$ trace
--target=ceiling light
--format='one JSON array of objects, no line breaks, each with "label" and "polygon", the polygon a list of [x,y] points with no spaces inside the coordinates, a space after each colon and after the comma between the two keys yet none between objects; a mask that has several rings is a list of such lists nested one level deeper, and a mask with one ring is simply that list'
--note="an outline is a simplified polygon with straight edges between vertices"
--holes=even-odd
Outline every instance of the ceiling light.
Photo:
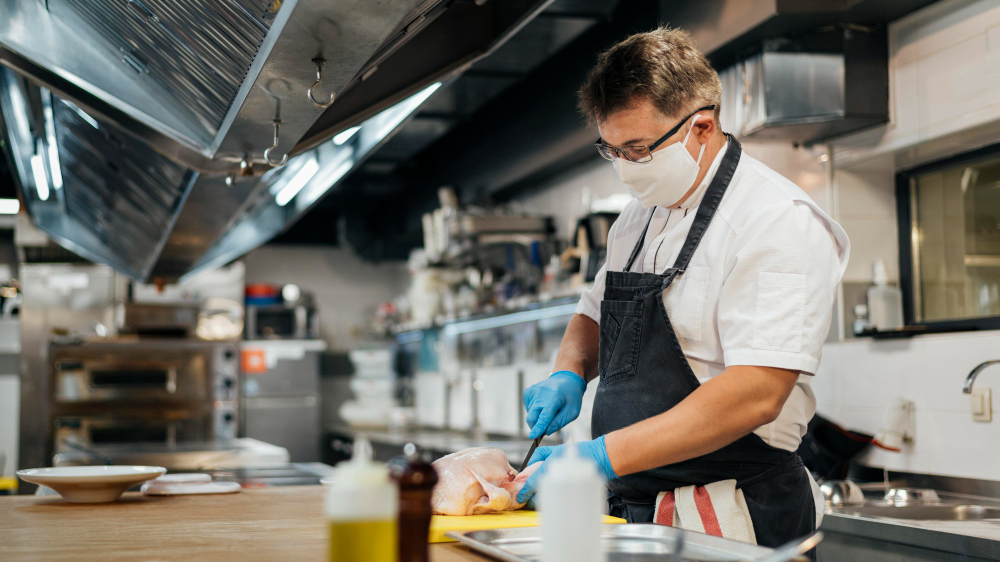
[{"label": "ceiling light", "polygon": [[97,121],[86,113],[76,105],[66,100],[61,100],[83,120],[89,124],[95,129],[99,129],[99,125]]},{"label": "ceiling light", "polygon": [[45,91],[47,95],[43,97],[43,115],[44,115],[47,144],[47,152],[49,163],[49,168],[52,179],[53,187],[57,190],[61,189],[63,185],[63,179],[61,173],[61,167],[59,157],[57,140],[55,130],[54,119],[52,107],[52,96],[51,92]]},{"label": "ceiling light", "polygon": [[0,214],[9,215],[15,215],[19,212],[20,208],[20,204],[18,199],[0,198]]},{"label": "ceiling light", "polygon": [[35,184],[39,199],[43,201],[47,201],[50,194],[49,186],[42,159],[40,155],[35,154],[30,157],[30,162],[33,173]]},{"label": "ceiling light", "polygon": [[333,137],[334,144],[338,145],[342,145],[352,138],[361,128],[360,126],[356,126],[345,130],[338,134]]},{"label": "ceiling light", "polygon": [[440,81],[431,85],[373,118],[382,121],[380,132],[374,137],[380,140],[389,134],[426,100],[429,96],[435,92],[442,84]]},{"label": "ceiling light", "polygon": [[315,187],[303,194],[304,205],[308,205],[317,200],[350,171],[354,165],[354,161],[348,160],[337,167],[329,174],[325,176],[321,182],[317,182]]},{"label": "ceiling light", "polygon": [[284,206],[296,196],[308,183],[313,177],[319,169],[319,164],[315,158],[310,158],[288,181],[278,192],[275,197],[275,201],[278,206]]}]

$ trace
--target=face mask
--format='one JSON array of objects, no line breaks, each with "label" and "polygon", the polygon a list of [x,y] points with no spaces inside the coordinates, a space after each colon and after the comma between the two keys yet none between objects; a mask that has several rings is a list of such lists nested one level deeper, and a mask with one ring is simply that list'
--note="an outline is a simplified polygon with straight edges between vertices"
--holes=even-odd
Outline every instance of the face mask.
[{"label": "face mask", "polygon": [[692,158],[686,147],[687,142],[699,115],[693,117],[691,126],[683,141],[673,144],[654,152],[652,160],[644,163],[637,163],[618,158],[612,162],[620,180],[627,185],[633,196],[646,208],[656,206],[671,207],[677,204],[694,184],[700,169],[699,164],[706,146],[702,143],[697,162]]}]

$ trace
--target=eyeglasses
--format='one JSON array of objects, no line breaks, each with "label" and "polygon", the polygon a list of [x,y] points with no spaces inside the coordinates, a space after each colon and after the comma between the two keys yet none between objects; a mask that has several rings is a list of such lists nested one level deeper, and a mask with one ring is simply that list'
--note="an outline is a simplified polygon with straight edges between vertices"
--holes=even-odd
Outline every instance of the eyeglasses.
[{"label": "eyeglasses", "polygon": [[652,152],[665,141],[679,130],[687,120],[699,112],[706,110],[713,110],[717,107],[714,105],[708,105],[693,112],[683,119],[673,128],[653,143],[649,145],[637,145],[622,147],[615,147],[605,143],[600,138],[594,144],[601,156],[610,161],[614,161],[617,158],[622,158],[630,162],[643,163],[648,162],[652,160]]}]

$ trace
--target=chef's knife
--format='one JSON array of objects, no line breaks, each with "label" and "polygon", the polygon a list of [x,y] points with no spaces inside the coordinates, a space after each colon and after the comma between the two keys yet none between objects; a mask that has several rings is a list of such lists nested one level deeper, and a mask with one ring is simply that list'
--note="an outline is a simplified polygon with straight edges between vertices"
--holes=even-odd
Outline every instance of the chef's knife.
[{"label": "chef's knife", "polygon": [[520,468],[519,473],[524,471],[527,467],[532,456],[539,444],[541,439],[541,436],[533,440],[532,444]]}]

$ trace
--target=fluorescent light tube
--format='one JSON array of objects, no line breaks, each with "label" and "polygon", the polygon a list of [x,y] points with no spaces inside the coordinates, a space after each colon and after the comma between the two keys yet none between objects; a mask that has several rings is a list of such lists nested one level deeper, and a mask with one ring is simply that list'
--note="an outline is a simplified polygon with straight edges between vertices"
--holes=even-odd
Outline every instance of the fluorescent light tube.
[{"label": "fluorescent light tube", "polygon": [[288,181],[275,196],[275,200],[278,206],[284,206],[296,196],[308,183],[313,177],[319,169],[319,164],[315,158],[310,158]]},{"label": "fluorescent light tube", "polygon": [[20,204],[18,199],[0,198],[0,214],[7,215],[15,215],[19,212],[20,208]]},{"label": "fluorescent light tube", "polygon": [[339,133],[333,137],[334,144],[338,145],[342,145],[352,138],[361,128],[360,126],[356,126],[345,130]]},{"label": "fluorescent light tube", "polygon": [[30,157],[30,162],[33,173],[35,184],[39,199],[43,201],[47,201],[50,195],[50,191],[47,177],[44,168],[44,164],[40,155],[35,154]]}]

